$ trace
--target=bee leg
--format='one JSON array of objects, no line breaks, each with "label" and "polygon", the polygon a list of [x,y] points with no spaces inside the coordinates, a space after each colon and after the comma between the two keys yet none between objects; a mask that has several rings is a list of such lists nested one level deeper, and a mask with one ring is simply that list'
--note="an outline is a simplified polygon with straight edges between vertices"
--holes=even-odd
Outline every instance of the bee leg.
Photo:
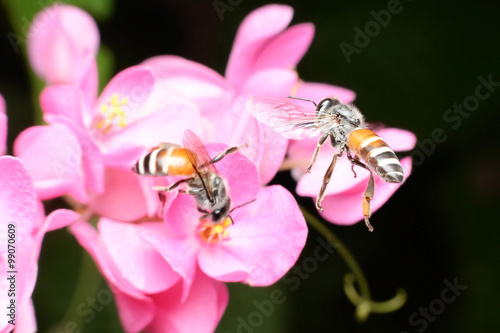
[{"label": "bee leg", "polygon": [[164,192],[166,191],[167,192],[177,188],[180,184],[193,180],[194,178],[191,177],[191,178],[182,179],[169,186],[154,186],[153,189],[157,191]]},{"label": "bee leg", "polygon": [[373,232],[374,228],[372,226],[369,221],[369,219],[371,216],[371,209],[370,202],[373,198],[374,194],[374,180],[372,172],[370,170],[370,176],[368,184],[363,195],[362,203],[362,207],[364,216],[365,223],[370,232]]},{"label": "bee leg", "polygon": [[321,203],[324,199],[325,193],[327,186],[331,179],[331,176],[335,167],[337,159],[342,156],[343,150],[338,153],[333,155],[332,161],[327,170],[323,179],[323,183],[316,201],[316,207],[319,211],[323,212],[324,210],[321,205]]},{"label": "bee leg", "polygon": [[[239,150],[243,148],[247,148],[249,146],[246,143],[240,146],[236,146],[230,147],[226,149],[213,158],[208,164],[213,164],[221,160],[226,156],[230,154],[236,153]],[[203,167],[203,166],[204,165],[200,166]]]},{"label": "bee leg", "polygon": [[327,134],[324,134],[318,139],[317,146],[313,154],[312,158],[308,167],[306,171],[306,173],[310,173],[313,166],[316,160],[322,146],[326,141],[330,134],[329,133],[325,133]]},{"label": "bee leg", "polygon": [[354,155],[354,157],[350,155],[350,151],[348,147],[346,147],[347,154],[346,154],[348,158],[351,163],[351,169],[354,175],[354,178],[358,177],[357,176],[356,172],[354,171],[354,167],[355,165],[363,167],[363,166],[359,165],[361,164],[365,165],[360,161],[358,156]]},{"label": "bee leg", "polygon": [[159,191],[158,194],[159,199],[161,203],[161,205],[160,216],[163,217],[165,203],[166,201],[166,196],[163,191]]},{"label": "bee leg", "polygon": [[210,214],[211,213],[206,210],[202,209],[198,207],[198,211],[201,213],[202,213],[204,214],[200,216],[199,220],[202,221],[206,219]]},{"label": "bee leg", "polygon": [[371,233],[374,229],[368,220],[371,216],[371,207],[370,202],[374,196],[374,180],[372,171],[363,163],[355,156],[354,158],[347,154],[348,157],[353,166],[355,165],[364,168],[370,172],[370,176],[368,184],[363,195],[362,204],[362,208],[364,216],[365,223]]}]

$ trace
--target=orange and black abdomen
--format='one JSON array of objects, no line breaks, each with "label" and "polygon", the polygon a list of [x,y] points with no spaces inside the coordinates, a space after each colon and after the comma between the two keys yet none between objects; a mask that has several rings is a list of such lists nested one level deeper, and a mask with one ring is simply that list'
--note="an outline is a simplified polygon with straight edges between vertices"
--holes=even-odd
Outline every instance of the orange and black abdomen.
[{"label": "orange and black abdomen", "polygon": [[394,183],[401,183],[404,177],[403,170],[399,160],[396,155],[392,150],[379,136],[369,129],[357,129],[350,134],[348,138],[348,145],[350,150],[356,155],[366,162],[366,163],[372,171],[376,172],[378,176],[387,182]]},{"label": "orange and black abdomen", "polygon": [[157,148],[153,150],[148,154],[140,158],[138,162],[134,165],[133,170],[137,174],[145,176],[190,176],[195,174],[195,170],[189,160],[184,148],[178,147],[170,147],[166,148]]}]

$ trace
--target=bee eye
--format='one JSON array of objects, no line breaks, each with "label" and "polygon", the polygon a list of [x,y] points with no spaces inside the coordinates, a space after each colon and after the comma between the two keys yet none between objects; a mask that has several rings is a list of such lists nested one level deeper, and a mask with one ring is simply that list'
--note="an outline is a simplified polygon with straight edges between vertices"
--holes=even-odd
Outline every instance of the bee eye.
[{"label": "bee eye", "polygon": [[322,109],[326,107],[327,107],[331,100],[327,98],[328,99],[324,99],[321,101],[320,102],[317,107],[318,110]]},{"label": "bee eye", "polygon": [[214,221],[218,221],[221,217],[221,210],[219,209],[215,210],[214,210],[211,215],[212,215],[212,220]]}]

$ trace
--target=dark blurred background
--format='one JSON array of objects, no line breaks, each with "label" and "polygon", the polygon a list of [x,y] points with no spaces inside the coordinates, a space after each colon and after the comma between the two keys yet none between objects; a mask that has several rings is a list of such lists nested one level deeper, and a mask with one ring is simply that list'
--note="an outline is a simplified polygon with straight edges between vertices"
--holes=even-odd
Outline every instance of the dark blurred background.
[{"label": "dark blurred background", "polygon": [[[312,46],[298,66],[299,76],[308,81],[326,82],[353,89],[357,94],[356,103],[368,119],[382,121],[389,126],[403,128],[416,133],[420,144],[413,153],[415,160],[412,175],[404,185],[371,219],[377,231],[369,233],[363,223],[348,227],[329,225],[356,257],[366,274],[375,301],[390,299],[400,286],[408,291],[408,301],[403,308],[391,314],[373,315],[362,325],[353,320],[354,309],[342,291],[343,276],[349,270],[336,252],[297,284],[284,280],[268,288],[252,288],[239,284],[230,284],[230,302],[217,332],[500,332],[500,319],[496,297],[500,297],[499,232],[498,203],[500,183],[500,84],[491,87],[490,95],[483,100],[474,99],[481,78],[500,83],[500,5],[496,0],[451,1],[401,0],[398,14],[393,14],[389,23],[371,31],[368,45],[356,44],[356,27],[365,32],[366,23],[376,22],[372,13],[387,9],[393,1],[297,1],[282,2],[295,7],[294,23],[313,22],[317,30]],[[223,73],[238,25],[249,12],[269,2],[232,0],[183,1],[157,0],[129,1],[75,1],[70,2],[86,9],[96,17],[100,28],[103,50],[100,59],[109,69],[106,77],[155,55],[174,54],[199,62]],[[39,275],[34,300],[40,332],[78,332],[73,326],[65,327],[64,323],[74,321],[81,332],[121,332],[114,303],[95,309],[95,318],[86,324],[89,315],[77,312],[78,306],[107,288],[91,261],[67,231],[61,230],[47,234],[41,255]],[[6,35],[23,28],[24,22],[49,1],[4,1],[0,9],[0,90],[8,105],[10,145],[21,130],[34,123],[34,105],[31,73],[27,70],[22,53],[16,53]],[[257,303],[266,302],[275,288],[285,292],[286,301],[275,306],[272,314],[264,317],[260,326],[243,328],[240,321],[256,320]],[[443,302],[442,291],[454,282],[466,287],[450,304]],[[297,264],[314,255],[318,234],[311,229],[307,245]],[[295,185],[286,172],[274,179],[293,191]],[[465,102],[470,103],[463,115],[447,110]],[[340,43],[346,43],[357,49],[347,60]],[[213,6],[221,2],[231,8],[220,17]],[[314,212],[310,199],[298,199],[302,204]],[[444,133],[433,139],[434,131]],[[57,201],[48,204],[48,208],[58,205]],[[86,275],[79,274],[83,266]]]}]

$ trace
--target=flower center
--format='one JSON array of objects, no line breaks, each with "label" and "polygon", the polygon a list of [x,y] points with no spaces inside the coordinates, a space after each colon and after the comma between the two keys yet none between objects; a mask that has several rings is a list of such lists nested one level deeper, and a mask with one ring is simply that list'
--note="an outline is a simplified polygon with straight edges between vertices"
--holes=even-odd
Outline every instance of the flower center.
[{"label": "flower center", "polygon": [[129,102],[127,97],[120,98],[119,94],[115,92],[110,99],[100,105],[100,114],[96,123],[96,128],[100,130],[104,133],[108,133],[114,126],[118,126],[123,129],[126,125],[126,114],[122,107],[126,106]]},{"label": "flower center", "polygon": [[219,223],[215,224],[209,220],[202,221],[199,227],[198,231],[201,238],[205,243],[211,244],[215,244],[220,242],[224,240],[229,240],[229,232],[227,228],[232,225],[231,219],[227,218],[225,220]]}]

